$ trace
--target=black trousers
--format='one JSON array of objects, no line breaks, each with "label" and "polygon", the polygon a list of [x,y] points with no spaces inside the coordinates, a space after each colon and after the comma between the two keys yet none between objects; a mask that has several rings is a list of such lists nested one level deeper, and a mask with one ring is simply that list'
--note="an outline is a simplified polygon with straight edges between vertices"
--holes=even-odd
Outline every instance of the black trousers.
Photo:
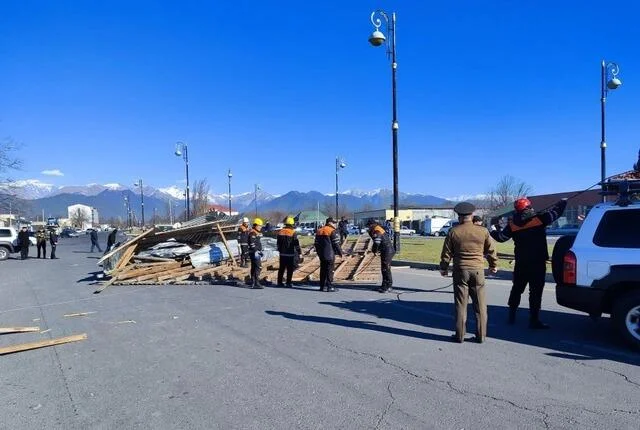
[{"label": "black trousers", "polygon": [[348,236],[348,233],[344,232],[340,232],[340,240],[342,245],[346,240]]},{"label": "black trousers", "polygon": [[20,249],[21,249],[21,259],[26,259],[28,258],[29,246],[27,245],[22,245]]},{"label": "black trousers", "polygon": [[241,261],[241,265],[245,267],[248,262],[249,262],[250,258],[248,248],[248,244],[242,244],[240,245],[241,249],[241,257],[240,255]]},{"label": "black trousers", "polygon": [[320,288],[322,289],[331,287],[333,283],[334,267],[335,259],[329,260],[324,260],[320,259]]},{"label": "black trousers", "polygon": [[393,285],[393,281],[392,277],[391,264],[394,254],[395,253],[382,253],[381,256],[381,263],[382,285],[382,289],[390,289]]},{"label": "black trousers", "polygon": [[262,266],[261,259],[260,255],[256,252],[249,254],[251,263],[251,275],[252,285],[255,286],[261,284],[259,282]]},{"label": "black trousers", "polygon": [[41,250],[42,252],[42,258],[45,258],[46,260],[46,242],[41,242],[37,243],[37,258],[41,258]]},{"label": "black trousers", "polygon": [[53,245],[52,243],[51,247],[51,251],[50,258],[53,259],[57,258],[55,254],[56,249],[57,245]]},{"label": "black trousers", "polygon": [[91,245],[91,251],[89,252],[93,252],[95,247],[97,247],[98,251],[101,252],[102,252],[102,250],[99,245],[98,242],[92,242]]},{"label": "black trousers", "polygon": [[280,256],[279,263],[279,267],[277,281],[279,285],[283,284],[283,280],[285,269],[287,273],[287,280],[286,284],[291,286],[292,281],[293,273],[295,269],[295,256]]},{"label": "black trousers", "polygon": [[529,301],[530,315],[532,319],[537,319],[541,308],[541,301],[545,283],[546,273],[546,263],[544,260],[536,262],[520,262],[516,260],[513,275],[513,283],[508,302],[509,308],[516,309],[520,305],[521,297],[528,284],[529,288]]}]

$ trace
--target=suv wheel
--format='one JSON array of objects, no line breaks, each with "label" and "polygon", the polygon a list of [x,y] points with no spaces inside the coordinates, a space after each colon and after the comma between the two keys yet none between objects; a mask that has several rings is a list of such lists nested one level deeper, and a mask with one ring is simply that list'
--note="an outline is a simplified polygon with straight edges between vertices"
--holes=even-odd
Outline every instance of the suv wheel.
[{"label": "suv wheel", "polygon": [[0,261],[8,259],[10,252],[8,248],[4,246],[0,246]]},{"label": "suv wheel", "polygon": [[619,298],[615,303],[613,311],[613,317],[614,323],[627,342],[636,349],[640,349],[640,291],[635,291]]}]

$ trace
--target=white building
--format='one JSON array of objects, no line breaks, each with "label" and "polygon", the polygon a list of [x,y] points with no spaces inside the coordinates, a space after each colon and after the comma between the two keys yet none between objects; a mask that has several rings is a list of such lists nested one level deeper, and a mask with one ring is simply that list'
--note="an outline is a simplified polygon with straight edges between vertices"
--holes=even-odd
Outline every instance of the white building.
[{"label": "white building", "polygon": [[[68,207],[68,217],[73,227],[78,228],[85,230],[99,225],[99,217],[97,209],[86,205],[79,204],[75,204]],[[79,212],[78,211],[82,212],[84,220],[82,225],[75,225],[78,224],[73,222],[79,218],[75,215]]]}]

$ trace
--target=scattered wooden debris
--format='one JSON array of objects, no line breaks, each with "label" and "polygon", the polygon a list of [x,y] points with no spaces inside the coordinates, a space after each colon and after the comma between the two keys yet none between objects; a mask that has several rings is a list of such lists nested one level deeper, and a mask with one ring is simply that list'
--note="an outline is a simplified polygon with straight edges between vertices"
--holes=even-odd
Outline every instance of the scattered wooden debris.
[{"label": "scattered wooden debris", "polygon": [[52,346],[75,342],[87,339],[87,333],[82,333],[84,334],[74,335],[58,338],[27,343],[18,344],[0,348],[0,355],[4,355],[19,352],[47,347]]},{"label": "scattered wooden debris", "polygon": [[64,317],[74,317],[85,316],[96,313],[97,312],[78,312],[80,313],[75,313],[65,314]]},{"label": "scattered wooden debris", "polygon": [[0,334],[20,333],[31,332],[39,332],[41,328],[37,327],[0,327]]}]

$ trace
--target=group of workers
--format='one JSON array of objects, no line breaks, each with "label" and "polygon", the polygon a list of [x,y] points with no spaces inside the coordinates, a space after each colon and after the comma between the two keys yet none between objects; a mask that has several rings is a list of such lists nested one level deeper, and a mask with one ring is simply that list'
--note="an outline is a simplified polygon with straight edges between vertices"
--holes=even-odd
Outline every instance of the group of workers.
[{"label": "group of workers", "polygon": [[[565,198],[543,212],[536,212],[527,198],[520,198],[514,204],[515,214],[504,228],[497,225],[491,232],[483,226],[482,218],[474,216],[475,206],[467,202],[458,203],[454,209],[458,216],[459,224],[451,229],[445,239],[441,254],[440,271],[443,276],[448,276],[450,263],[453,263],[452,274],[455,310],[455,334],[451,336],[454,341],[461,343],[465,340],[468,301],[470,296],[476,317],[476,342],[485,342],[487,331],[487,311],[484,270],[487,259],[490,273],[497,273],[497,255],[493,241],[504,242],[510,239],[514,241],[515,266],[513,274],[513,284],[508,301],[509,311],[507,324],[515,324],[517,311],[523,293],[529,285],[529,328],[534,329],[546,329],[550,327],[539,319],[546,274],[546,263],[549,257],[546,236],[546,227],[561,217],[568,203]],[[323,226],[316,231],[314,246],[320,262],[320,291],[334,292],[333,277],[336,256],[343,256],[342,245],[345,239],[346,221],[343,217],[340,223],[330,216]],[[284,227],[277,232],[277,249],[280,255],[280,262],[277,280],[278,287],[292,287],[292,276],[300,260],[301,248],[294,226],[294,217],[288,216],[284,221]],[[248,218],[244,218],[238,232],[238,237],[241,248],[241,263],[245,268],[248,262],[251,266],[251,287],[258,289],[264,288],[260,281],[262,250],[261,241],[263,222],[260,218],[256,218],[251,229]],[[372,252],[380,256],[382,281],[378,291],[386,294],[393,286],[391,263],[395,253],[390,234],[376,220],[370,219],[367,223],[368,234],[373,239]]]},{"label": "group of workers", "polygon": [[[49,242],[51,249],[50,259],[57,259],[56,254],[56,249],[58,242],[58,235],[55,229],[51,228],[47,231],[41,226],[35,234],[37,251],[37,258],[47,259],[46,254],[47,242]],[[30,243],[30,234],[26,226],[23,226],[18,234],[17,241],[20,248],[21,260],[24,260],[28,258]]]}]

